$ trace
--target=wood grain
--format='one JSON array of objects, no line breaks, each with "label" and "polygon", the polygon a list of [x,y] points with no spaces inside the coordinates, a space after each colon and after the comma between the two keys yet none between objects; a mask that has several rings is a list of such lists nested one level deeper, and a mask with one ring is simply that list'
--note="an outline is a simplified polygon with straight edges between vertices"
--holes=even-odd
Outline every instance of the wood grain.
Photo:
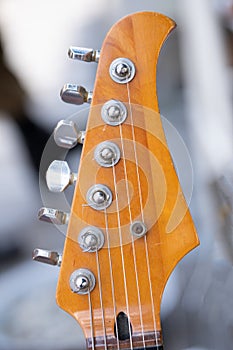
[{"label": "wood grain", "polygon": [[[160,316],[160,309],[162,294],[170,274],[180,259],[191,250],[198,245],[198,238],[173,165],[164,134],[160,117],[156,89],[156,70],[159,53],[162,45],[175,25],[172,20],[160,14],[149,12],[142,12],[125,17],[114,26],[107,35],[102,47],[86,135],[71,212],[71,217],[68,229],[57,291],[57,301],[59,305],[77,319],[83,329],[87,339],[92,338],[88,297],[72,293],[69,286],[69,279],[72,272],[79,268],[88,268],[96,275],[97,284],[91,295],[93,314],[93,332],[96,339],[106,337],[111,340],[114,336],[114,313],[125,312],[130,319],[134,334],[150,334],[155,331],[161,333]],[[120,128],[106,125],[101,118],[101,106],[110,99],[120,100],[126,104],[129,115],[122,128],[125,163],[122,155],[120,162],[114,167],[120,209],[117,213],[115,184],[114,186],[113,168],[100,168],[94,159],[93,154],[96,146],[102,141],[111,140],[118,144],[123,154]],[[98,252],[101,280],[99,284],[96,253],[83,253],[76,240],[81,229],[88,225],[93,225],[101,228],[105,235],[105,247]],[[87,206],[85,197],[88,189],[93,185],[98,183],[107,185],[113,193],[113,203],[107,210],[107,214],[101,211],[97,211]],[[134,62],[136,69],[136,75],[128,85],[118,84],[112,81],[109,74],[109,65],[117,57],[126,57]],[[130,210],[133,221],[141,218],[140,189],[141,187],[143,212],[148,231],[146,237],[135,240],[133,244],[129,230],[130,224]],[[111,250],[107,250],[106,216],[108,222]],[[124,245],[120,248],[119,229],[119,219]],[[103,324],[100,293],[102,293],[104,320]],[[127,183],[130,195],[130,206],[127,201]],[[111,275],[114,283],[114,291],[112,290]],[[125,182],[125,165],[128,182]],[[136,168],[137,161],[139,166],[139,174]],[[132,132],[131,114],[134,128]],[[112,274],[110,267],[110,260],[112,265]],[[135,151],[138,158],[136,162]]]}]

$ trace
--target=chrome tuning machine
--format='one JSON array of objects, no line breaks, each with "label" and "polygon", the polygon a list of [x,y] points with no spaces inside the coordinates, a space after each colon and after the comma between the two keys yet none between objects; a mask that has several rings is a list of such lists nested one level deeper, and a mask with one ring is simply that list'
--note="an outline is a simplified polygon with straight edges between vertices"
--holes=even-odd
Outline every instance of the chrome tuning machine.
[{"label": "chrome tuning machine", "polygon": [[78,105],[80,105],[84,103],[88,103],[90,104],[92,100],[92,96],[93,94],[92,92],[88,92],[84,87],[74,84],[66,83],[68,84],[65,84],[61,91],[60,95],[62,100],[67,103]]},{"label": "chrome tuning machine", "polygon": [[58,225],[63,225],[68,224],[70,214],[56,209],[43,207],[39,210],[38,215],[38,219],[45,222],[52,223]]},{"label": "chrome tuning machine", "polygon": [[72,46],[71,46],[68,51],[68,56],[72,59],[78,60],[86,62],[94,62],[98,63],[99,61],[100,54],[100,50],[95,50],[91,48],[76,47]]},{"label": "chrome tuning machine", "polygon": [[37,248],[33,250],[32,257],[33,260],[55,266],[60,266],[61,264],[62,257],[58,252],[52,251]]},{"label": "chrome tuning machine", "polygon": [[67,162],[65,161],[58,160],[54,160],[50,165],[46,173],[46,179],[47,185],[50,191],[55,192],[63,192],[68,186],[73,184],[77,179],[77,175],[76,173],[72,173]]},{"label": "chrome tuning machine", "polygon": [[54,131],[54,140],[57,145],[64,148],[70,149],[74,147],[79,143],[82,144],[84,141],[85,135],[85,131],[80,131],[77,126],[73,121],[69,120],[70,121],[64,120],[60,120],[62,121],[59,121]]}]

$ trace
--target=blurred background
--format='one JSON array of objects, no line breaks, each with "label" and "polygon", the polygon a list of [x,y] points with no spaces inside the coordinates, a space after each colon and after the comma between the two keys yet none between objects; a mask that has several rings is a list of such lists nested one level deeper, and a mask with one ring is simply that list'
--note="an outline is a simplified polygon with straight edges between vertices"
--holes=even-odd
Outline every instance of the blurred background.
[{"label": "blurred background", "polygon": [[[75,321],[56,306],[55,293],[59,269],[31,261],[31,251],[35,246],[62,252],[65,236],[53,226],[36,220],[38,209],[43,205],[39,188],[39,164],[44,147],[58,121],[77,113],[81,130],[85,125],[87,113],[85,106],[74,106],[63,103],[59,97],[59,91],[66,82],[78,83],[91,90],[94,84],[96,65],[69,60],[66,55],[69,45],[100,48],[107,32],[116,21],[128,13],[145,10],[160,12],[174,19],[178,26],[163,46],[158,67],[158,91],[161,114],[171,122],[185,142],[191,156],[194,176],[193,194],[190,207],[201,242],[201,246],[184,258],[177,267],[169,281],[164,294],[162,309],[162,318],[165,348],[171,350],[192,349],[227,350],[232,349],[233,337],[233,268],[233,155],[233,102],[233,0],[197,0],[193,1],[133,0],[88,0],[80,2],[73,0],[66,2],[59,0],[0,0],[0,35],[1,41],[0,56],[0,218],[0,350],[55,349],[85,349],[84,337]],[[77,169],[81,147],[78,147],[69,154],[73,169]],[[179,158],[179,153],[172,144],[167,133],[173,156]],[[190,179],[181,176],[184,189]]]}]

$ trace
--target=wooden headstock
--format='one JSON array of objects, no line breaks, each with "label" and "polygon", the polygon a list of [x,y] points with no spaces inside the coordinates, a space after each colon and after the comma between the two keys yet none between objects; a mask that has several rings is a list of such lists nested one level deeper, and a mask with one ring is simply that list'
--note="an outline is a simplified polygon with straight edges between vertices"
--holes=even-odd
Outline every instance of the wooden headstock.
[{"label": "wooden headstock", "polygon": [[[101,51],[86,134],[73,201],[57,291],[57,301],[61,308],[67,311],[80,323],[86,336],[88,348],[122,348],[126,349],[151,347],[153,349],[162,349],[162,340],[160,320],[160,306],[163,291],[170,274],[180,259],[191,250],[198,245],[198,240],[190,214],[183,196],[163,132],[156,93],[156,69],[160,48],[175,25],[172,20],[160,14],[149,12],[143,12],[127,16],[114,25],[106,37]],[[96,154],[109,153],[107,146],[100,151],[96,151],[102,142],[110,142],[117,146],[121,158],[115,165],[101,166],[97,161]],[[89,234],[93,226],[102,232],[104,239],[103,248],[93,251],[84,251],[79,243],[86,238],[90,241],[94,237]],[[127,58],[135,68],[135,75],[129,83],[116,82],[112,79],[109,71],[124,76],[125,71],[128,78],[130,71],[124,64],[111,66],[113,61],[118,58]],[[86,269],[93,274],[95,281],[93,290],[84,294],[74,293],[76,283],[80,288],[85,287],[86,280],[75,274],[78,269]],[[108,193],[99,191],[95,186],[105,185],[111,194],[108,205],[101,210],[97,204],[108,199]],[[119,102],[123,103],[127,112],[127,118],[117,126]],[[96,200],[98,211],[89,204],[87,199]],[[80,237],[88,226],[89,233]],[[104,115],[110,116],[111,121],[104,119]],[[116,100],[118,105],[114,107]]]}]

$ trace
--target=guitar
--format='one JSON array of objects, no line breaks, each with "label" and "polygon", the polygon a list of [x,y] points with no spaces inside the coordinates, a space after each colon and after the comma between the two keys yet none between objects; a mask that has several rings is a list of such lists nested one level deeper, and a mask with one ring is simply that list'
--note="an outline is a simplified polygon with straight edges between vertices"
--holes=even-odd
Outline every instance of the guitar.
[{"label": "guitar", "polygon": [[[162,126],[156,91],[156,68],[160,50],[169,33],[175,28],[175,22],[163,15],[151,12],[142,12],[127,16],[114,25],[107,35],[100,53],[96,51],[95,56],[86,56],[85,60],[98,60],[98,67],[78,175],[72,204],[57,290],[57,302],[59,306],[73,316],[80,323],[86,338],[87,349],[163,349],[163,343],[160,319],[160,309],[162,294],[169,276],[182,257],[199,244],[197,235],[175,171]],[[90,97],[84,89],[68,86],[62,93],[65,100],[67,96],[74,102],[89,101]],[[60,265],[60,259],[53,251],[43,258]],[[75,181],[63,162],[63,170],[69,182]],[[56,212],[56,218],[65,223],[68,217]],[[44,260],[38,258],[41,252],[37,250],[34,254],[35,260]],[[55,213],[47,212],[51,217]],[[70,135],[72,148],[74,144]]]}]

